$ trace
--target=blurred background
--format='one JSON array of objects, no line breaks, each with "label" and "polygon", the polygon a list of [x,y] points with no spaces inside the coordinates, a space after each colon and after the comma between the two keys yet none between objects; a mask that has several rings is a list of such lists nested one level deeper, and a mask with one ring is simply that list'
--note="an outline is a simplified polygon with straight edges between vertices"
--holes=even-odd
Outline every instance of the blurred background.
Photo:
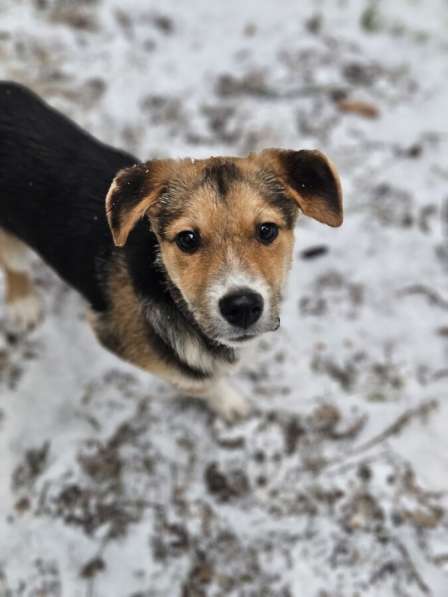
[{"label": "blurred background", "polygon": [[212,417],[200,403],[184,400],[156,379],[133,368],[100,349],[86,324],[83,302],[37,259],[34,274],[46,310],[43,324],[20,340],[8,334],[4,306],[0,303],[0,597],[355,597],[448,596],[448,109],[448,3],[444,0],[317,0],[175,1],[127,0],[0,0],[0,77],[24,83],[101,140],[132,152],[140,158],[242,154],[267,147],[318,148],[334,160],[342,176],[347,221],[336,231],[304,219],[298,223],[295,257],[279,332],[263,341],[255,364],[239,373],[236,384],[252,398],[253,414],[246,422],[230,427]]}]

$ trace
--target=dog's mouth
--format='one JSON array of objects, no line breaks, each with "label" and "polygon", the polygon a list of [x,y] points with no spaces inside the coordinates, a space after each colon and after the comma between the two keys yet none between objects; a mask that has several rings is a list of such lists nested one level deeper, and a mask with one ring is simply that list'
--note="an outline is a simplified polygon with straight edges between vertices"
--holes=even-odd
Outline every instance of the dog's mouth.
[{"label": "dog's mouth", "polygon": [[254,331],[253,333],[242,333],[242,334],[220,339],[223,343],[239,344],[243,344],[250,341],[258,338],[267,332],[273,332],[278,330],[280,326],[280,318],[277,318],[270,328],[258,331]]},{"label": "dog's mouth", "polygon": [[233,337],[232,337],[228,339],[232,342],[235,342],[242,343],[253,339],[257,337],[259,335],[257,334],[246,334],[241,336]]}]

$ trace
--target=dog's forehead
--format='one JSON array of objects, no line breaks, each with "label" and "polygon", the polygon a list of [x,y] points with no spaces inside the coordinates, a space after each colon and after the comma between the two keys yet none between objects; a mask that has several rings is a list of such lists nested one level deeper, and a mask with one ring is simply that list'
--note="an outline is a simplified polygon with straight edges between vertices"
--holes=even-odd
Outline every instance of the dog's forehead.
[{"label": "dog's forehead", "polygon": [[242,179],[230,182],[225,176],[218,174],[218,180],[214,179],[211,184],[204,184],[196,188],[191,194],[190,200],[185,203],[184,214],[204,227],[220,227],[228,229],[232,227],[236,229],[243,227],[247,224],[252,227],[254,221],[263,214],[270,214],[271,218],[278,217],[277,209],[268,201],[265,193],[250,181]]},{"label": "dog's forehead", "polygon": [[256,172],[245,172],[234,162],[221,162],[211,163],[207,161],[194,178],[189,180],[184,180],[174,177],[169,186],[169,190],[165,199],[166,205],[164,212],[165,227],[174,232],[179,228],[195,226],[203,230],[212,229],[219,229],[228,233],[231,229],[235,232],[246,227],[253,228],[254,220],[262,218],[272,221],[282,217],[282,212],[272,199],[270,192],[257,178]]},{"label": "dog's forehead", "polygon": [[214,186],[217,192],[222,195],[226,194],[232,184],[239,180],[247,179],[254,176],[259,168],[255,155],[242,158],[236,157],[213,157],[206,159],[192,159],[172,160],[167,163],[167,173],[168,184],[187,187],[191,190],[201,185],[205,185]]},{"label": "dog's forehead", "polygon": [[204,160],[191,160],[187,159],[165,163],[165,179],[158,209],[158,228],[162,236],[173,236],[183,229],[195,227],[203,230],[219,230],[224,234],[246,234],[249,230],[253,231],[254,221],[273,221],[291,228],[296,210],[294,202],[285,196],[282,185],[275,171],[266,162],[260,161],[255,155],[242,158],[226,157],[211,158]]}]

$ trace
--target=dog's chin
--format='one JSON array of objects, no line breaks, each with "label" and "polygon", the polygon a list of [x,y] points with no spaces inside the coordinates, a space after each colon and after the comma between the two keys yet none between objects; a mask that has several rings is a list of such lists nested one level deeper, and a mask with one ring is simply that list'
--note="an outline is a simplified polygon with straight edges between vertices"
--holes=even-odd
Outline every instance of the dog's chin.
[{"label": "dog's chin", "polygon": [[249,345],[253,343],[257,340],[264,334],[259,333],[257,334],[248,334],[236,335],[229,338],[225,337],[219,337],[215,340],[221,344],[233,348],[241,348]]}]

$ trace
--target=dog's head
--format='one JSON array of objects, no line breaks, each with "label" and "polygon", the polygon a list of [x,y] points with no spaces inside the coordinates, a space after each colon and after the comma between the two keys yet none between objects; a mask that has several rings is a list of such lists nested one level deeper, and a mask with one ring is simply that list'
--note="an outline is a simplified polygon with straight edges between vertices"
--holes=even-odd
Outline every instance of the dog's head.
[{"label": "dog's head", "polygon": [[329,160],[318,151],[293,151],[271,149],[243,158],[212,158],[205,160],[155,160],[119,171],[106,197],[106,210],[115,245],[124,246],[131,230],[139,219],[146,217],[160,244],[160,258],[167,275],[180,293],[196,321],[207,336],[221,343],[234,346],[278,327],[280,296],[292,258],[294,224],[299,211],[329,226],[339,226],[342,222],[342,197],[338,175]]}]

